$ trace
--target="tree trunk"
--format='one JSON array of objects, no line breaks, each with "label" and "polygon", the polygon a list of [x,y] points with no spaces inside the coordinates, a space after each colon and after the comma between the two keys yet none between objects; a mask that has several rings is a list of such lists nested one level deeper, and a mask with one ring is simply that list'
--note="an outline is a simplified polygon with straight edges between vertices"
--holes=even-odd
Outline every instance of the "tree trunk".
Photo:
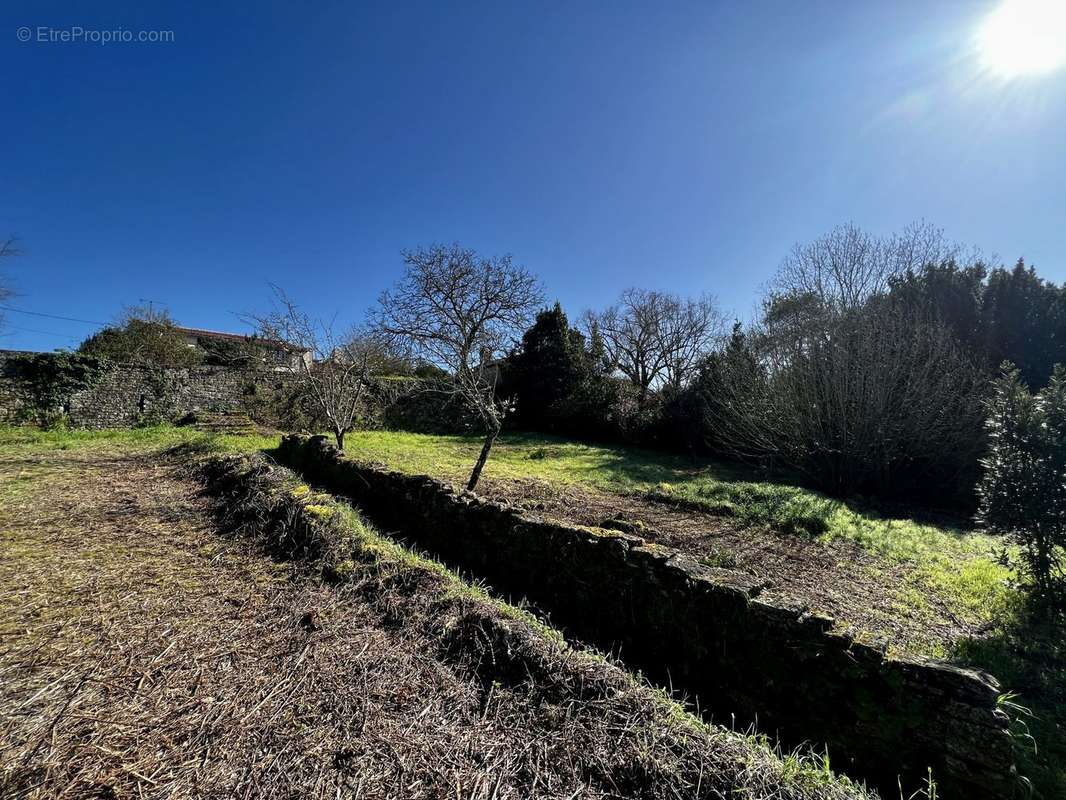
[{"label": "tree trunk", "polygon": [[478,483],[481,473],[486,462],[493,444],[499,432],[499,427],[490,430],[487,434],[482,448],[477,461],[473,469],[466,487],[467,491],[473,491]]},{"label": "tree trunk", "polygon": [[345,430],[337,428],[334,432],[337,448],[343,452],[344,446]]}]

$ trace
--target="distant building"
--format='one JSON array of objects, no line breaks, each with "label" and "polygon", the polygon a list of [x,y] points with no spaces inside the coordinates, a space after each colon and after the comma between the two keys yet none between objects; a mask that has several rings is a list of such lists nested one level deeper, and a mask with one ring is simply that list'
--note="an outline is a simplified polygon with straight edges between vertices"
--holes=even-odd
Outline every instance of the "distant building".
[{"label": "distant building", "polygon": [[203,352],[206,362],[229,366],[261,366],[277,371],[286,371],[299,367],[301,360],[310,366],[313,358],[311,351],[286,342],[269,340],[257,336],[215,331],[179,326],[174,326],[174,330],[183,336],[187,345]]}]

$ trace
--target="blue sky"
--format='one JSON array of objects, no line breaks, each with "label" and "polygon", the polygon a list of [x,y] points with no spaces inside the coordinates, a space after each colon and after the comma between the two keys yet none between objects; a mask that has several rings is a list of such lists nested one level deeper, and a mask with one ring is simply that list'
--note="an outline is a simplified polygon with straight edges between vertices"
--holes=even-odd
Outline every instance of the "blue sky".
[{"label": "blue sky", "polygon": [[[184,325],[239,330],[234,313],[264,306],[273,281],[311,309],[355,320],[401,272],[400,248],[456,240],[486,253],[508,253],[542,276],[549,294],[572,312],[606,305],[627,285],[718,295],[724,306],[745,317],[786,250],[847,220],[885,234],[921,217],[944,227],[950,236],[1011,261],[1022,255],[1055,281],[1066,281],[1066,70],[1007,81],[989,74],[973,46],[975,32],[996,2],[647,2],[313,3],[116,3],[7,2],[0,12],[0,92],[4,105],[0,232],[19,235],[25,254],[8,265],[20,309],[106,322],[123,306],[145,298],[166,304]],[[74,346],[93,326],[11,313],[0,346],[37,349]],[[18,28],[172,30],[174,42],[157,44],[17,41]]]}]

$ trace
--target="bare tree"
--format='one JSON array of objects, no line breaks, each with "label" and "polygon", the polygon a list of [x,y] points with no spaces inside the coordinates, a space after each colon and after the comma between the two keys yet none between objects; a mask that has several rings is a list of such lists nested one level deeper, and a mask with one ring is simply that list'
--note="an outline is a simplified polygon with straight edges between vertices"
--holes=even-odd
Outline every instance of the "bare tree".
[{"label": "bare tree", "polygon": [[494,442],[499,433],[507,410],[495,394],[499,360],[505,355],[532,321],[533,313],[544,297],[538,280],[524,268],[513,264],[510,255],[488,259],[455,244],[448,246],[438,245],[404,252],[405,274],[393,289],[381,294],[378,308],[372,312],[376,329],[386,336],[403,342],[416,356],[449,372],[448,391],[454,392],[481,423],[486,438],[466,486],[471,492],[476,486]]},{"label": "bare tree", "polygon": [[776,276],[767,288],[771,297],[812,297],[828,309],[837,312],[857,310],[867,299],[888,289],[890,279],[907,271],[957,256],[960,248],[946,240],[941,229],[920,221],[909,226],[900,233],[885,237],[874,236],[849,223],[838,227],[811,243],[795,246],[782,263]]},{"label": "bare tree", "polygon": [[280,366],[299,381],[330,426],[338,448],[343,450],[346,434],[353,429],[371,394],[371,382],[389,360],[389,355],[383,342],[371,332],[351,328],[338,332],[333,321],[325,321],[305,313],[279,287],[274,287],[273,309],[264,315],[245,314],[244,318],[257,327],[258,335],[266,340],[289,348],[291,356]]},{"label": "bare tree", "polygon": [[[886,292],[888,278],[900,264],[909,264],[944,251],[924,238],[901,249],[899,236],[890,245],[874,244],[850,230],[840,229],[803,252],[828,254],[825,261],[790,261],[777,282],[778,292],[767,296],[762,321],[743,336],[735,335],[728,348],[708,360],[712,376],[706,391],[708,417],[704,426],[724,449],[739,457],[765,461],[780,460],[833,493],[842,494],[871,487],[884,491],[896,481],[933,473],[944,474],[973,462],[980,443],[981,373],[972,359],[957,343],[953,335],[930,311],[900,302]],[[879,250],[897,255],[869,256]]]},{"label": "bare tree", "polygon": [[[17,238],[12,236],[0,242],[0,261],[22,254],[17,245]],[[4,275],[0,274],[0,303],[5,303],[13,296],[14,292]],[[0,310],[0,326],[4,324],[5,316]]]},{"label": "bare tree", "polygon": [[683,299],[671,294],[632,288],[623,292],[618,303],[600,313],[585,312],[585,325],[591,331],[594,327],[602,337],[611,364],[637,388],[642,406],[651,391],[666,385],[679,389],[690,379],[703,355],[719,341],[724,331],[724,319],[713,296],[705,295],[697,299]]},{"label": "bare tree", "polygon": [[681,389],[693,376],[701,359],[707,352],[721,343],[726,329],[725,318],[719,309],[715,298],[709,294],[693,299],[671,298],[660,324],[659,340],[664,356],[664,383],[676,390]]}]

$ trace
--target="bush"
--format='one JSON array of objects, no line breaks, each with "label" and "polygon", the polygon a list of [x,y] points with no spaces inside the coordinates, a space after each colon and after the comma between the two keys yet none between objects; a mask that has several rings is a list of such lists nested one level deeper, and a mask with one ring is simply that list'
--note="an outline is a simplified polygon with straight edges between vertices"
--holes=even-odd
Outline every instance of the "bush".
[{"label": "bush", "polygon": [[242,407],[250,418],[261,425],[278,430],[293,431],[317,431],[326,429],[327,424],[311,397],[305,385],[294,381],[281,380],[271,384],[264,376],[263,380],[251,380],[244,386]]},{"label": "bush", "polygon": [[202,363],[202,356],[199,350],[189,347],[183,334],[177,330],[174,323],[167,317],[161,316],[157,319],[142,319],[131,317],[120,325],[106,327],[86,339],[79,347],[79,353],[109,359],[118,363],[144,364],[176,368],[188,368]]},{"label": "bush", "polygon": [[834,496],[865,494],[913,497],[934,494],[939,501],[962,499],[973,484],[964,474],[968,465],[976,464],[981,439],[980,372],[952,339],[949,331],[934,319],[908,311],[880,298],[857,311],[837,312],[810,298],[777,298],[767,308],[763,322],[749,334],[737,329],[725,350],[708,357],[691,391],[696,394],[691,405],[700,413],[696,430],[704,435],[709,446],[739,460],[790,468],[812,485]]},{"label": "bush", "polygon": [[1022,558],[1038,598],[1059,603],[1066,599],[1063,569],[1063,550],[1066,546],[1066,370],[1056,364],[1048,386],[1034,395],[1021,381],[1019,371],[1008,363],[1004,365],[1004,375],[995,382],[993,395],[988,404],[987,429],[990,443],[987,457],[982,460],[984,475],[978,487],[981,502],[980,519],[989,527],[1018,541]]},{"label": "bush", "polygon": [[365,427],[377,427],[424,433],[471,433],[479,430],[478,421],[456,392],[448,379],[432,378],[425,379],[386,378],[379,380],[379,384],[393,383],[406,386],[389,394],[381,395],[383,399],[374,425]]},{"label": "bush", "polygon": [[5,376],[18,385],[23,405],[19,413],[22,421],[31,422],[45,429],[65,425],[67,409],[71,396],[92,386],[107,369],[107,362],[96,357],[73,353],[38,353],[17,356],[8,360],[5,366]]}]

